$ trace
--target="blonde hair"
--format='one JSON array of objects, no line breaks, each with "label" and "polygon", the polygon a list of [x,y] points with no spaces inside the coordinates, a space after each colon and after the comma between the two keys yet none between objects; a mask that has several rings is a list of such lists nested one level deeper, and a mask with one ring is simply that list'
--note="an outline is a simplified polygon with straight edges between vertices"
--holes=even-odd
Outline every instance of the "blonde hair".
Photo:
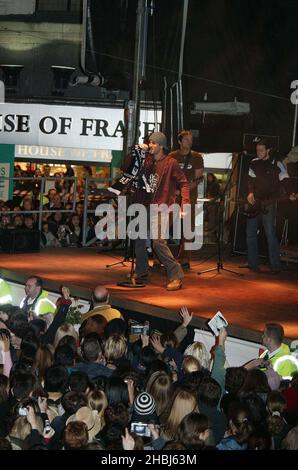
[{"label": "blonde hair", "polygon": [[43,345],[41,344],[38,348],[36,352],[35,359],[35,365],[38,372],[38,377],[40,382],[44,382],[45,373],[48,368],[52,366],[54,362],[54,358],[53,349],[52,345]]},{"label": "blonde hair", "polygon": [[195,411],[198,412],[198,404],[196,399],[194,395],[189,392],[184,390],[180,390],[177,394],[172,404],[170,412],[167,420],[164,427],[164,434],[166,439],[169,440],[175,439],[178,427],[185,416]]},{"label": "blonde hair", "polygon": [[61,325],[57,330],[54,341],[54,346],[55,350],[60,341],[64,336],[72,336],[77,342],[78,340],[78,335],[73,325],[71,324],[65,323]]},{"label": "blonde hair", "polygon": [[210,367],[210,363],[209,354],[204,344],[200,342],[194,342],[186,348],[184,352],[184,356],[192,356],[198,360],[202,368],[208,369],[209,371]]},{"label": "blonde hair", "polygon": [[100,430],[105,426],[105,422],[104,415],[106,409],[108,405],[108,401],[106,396],[104,392],[101,390],[93,390],[88,393],[88,407],[92,410],[96,410],[101,421],[101,426]]},{"label": "blonde hair", "polygon": [[104,355],[107,362],[112,362],[116,360],[121,358],[126,352],[127,348],[127,341],[125,337],[121,335],[115,334],[109,337],[106,341],[104,348]]},{"label": "blonde hair", "polygon": [[186,356],[185,356],[183,361],[182,364],[182,369],[185,374],[191,374],[189,373],[200,371],[202,367],[201,366],[200,362],[194,356],[188,355]]},{"label": "blonde hair", "polygon": [[156,405],[156,412],[159,417],[163,413],[173,394],[173,387],[172,380],[169,374],[165,372],[155,371],[150,377],[147,383],[146,387],[146,391],[154,397]]},{"label": "blonde hair", "polygon": [[[31,424],[28,422],[27,417],[23,416],[19,416],[14,422],[13,426],[10,433],[10,437],[14,437],[20,439],[20,440],[24,440],[28,437],[31,432]],[[38,431],[41,435],[43,432],[43,422],[40,416],[36,416],[37,428]]]}]

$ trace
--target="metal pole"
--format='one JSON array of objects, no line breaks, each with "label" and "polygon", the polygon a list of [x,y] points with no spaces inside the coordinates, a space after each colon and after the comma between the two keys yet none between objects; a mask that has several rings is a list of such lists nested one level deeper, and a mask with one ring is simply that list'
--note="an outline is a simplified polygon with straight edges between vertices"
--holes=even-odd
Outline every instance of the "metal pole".
[{"label": "metal pole", "polygon": [[297,122],[298,110],[298,102],[295,106],[294,124],[293,133],[292,147],[294,148],[295,147],[296,139]]},{"label": "metal pole", "polygon": [[128,132],[126,145],[124,148],[126,155],[128,152],[132,145],[138,141],[140,106],[140,85],[145,76],[146,55],[147,49],[147,36],[148,14],[147,0],[138,0],[137,14],[135,47],[134,62],[134,71],[132,95],[132,99],[130,102],[128,116]]},{"label": "metal pole", "polygon": [[180,48],[179,66],[178,79],[178,88],[177,86],[179,101],[178,100],[179,106],[179,122],[180,126],[178,126],[180,131],[182,129],[184,124],[183,113],[183,99],[182,78],[183,68],[184,50],[185,42],[186,28],[188,12],[188,0],[184,0],[183,9],[182,30]]},{"label": "metal pole", "polygon": [[46,178],[44,177],[41,178],[40,196],[40,201],[39,214],[39,218],[38,227],[41,232],[42,229],[42,223],[43,205],[43,197],[45,186],[45,182]]},{"label": "metal pole", "polygon": [[170,90],[170,136],[171,148],[173,148],[173,88],[171,85]]},{"label": "metal pole", "polygon": [[161,130],[164,131],[165,131],[166,127],[167,109],[167,80],[166,76],[163,77],[164,85],[164,96],[162,114],[162,126]]},{"label": "metal pole", "polygon": [[89,182],[89,178],[85,178],[84,198],[84,204],[83,223],[83,229],[82,246],[85,246],[86,244],[86,234],[87,220],[88,202],[88,198]]}]

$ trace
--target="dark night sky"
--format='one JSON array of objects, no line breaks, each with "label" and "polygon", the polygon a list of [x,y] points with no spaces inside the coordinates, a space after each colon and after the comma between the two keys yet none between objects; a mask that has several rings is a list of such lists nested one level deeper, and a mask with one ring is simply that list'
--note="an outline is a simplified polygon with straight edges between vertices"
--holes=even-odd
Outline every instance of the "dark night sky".
[{"label": "dark night sky", "polygon": [[[298,45],[297,34],[298,0],[212,0],[208,2],[201,0],[190,0],[185,47],[183,85],[187,125],[202,128],[202,123],[188,116],[193,102],[201,100],[207,91],[209,101],[232,101],[236,96],[239,101],[248,101],[251,105],[251,114],[244,124],[244,131],[282,135],[285,142],[282,146],[289,146],[292,122],[293,108],[289,101],[291,81],[298,78]],[[128,0],[128,9],[126,9],[127,2],[116,0],[92,1],[94,37],[97,61],[96,67],[109,79],[107,86],[131,89],[132,85],[135,29],[135,13],[137,0]],[[147,64],[147,79],[143,85],[144,94],[150,97],[161,98],[162,78],[166,74],[169,84],[176,82],[178,65],[183,0],[155,0],[155,14],[149,18]],[[214,132],[215,121],[210,120],[210,129]],[[218,81],[223,83],[217,86],[212,81]],[[231,119],[231,130],[236,126]],[[246,88],[253,91],[244,91],[240,88]],[[272,94],[278,98],[266,96]],[[224,124],[229,126],[228,119]],[[204,126],[208,127],[206,120]]]}]

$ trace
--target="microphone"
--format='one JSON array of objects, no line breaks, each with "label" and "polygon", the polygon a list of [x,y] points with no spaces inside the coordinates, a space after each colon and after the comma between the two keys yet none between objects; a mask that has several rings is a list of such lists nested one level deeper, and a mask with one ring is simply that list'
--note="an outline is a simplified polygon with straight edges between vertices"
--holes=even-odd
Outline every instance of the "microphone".
[{"label": "microphone", "polygon": [[148,145],[143,143],[144,144],[137,144],[136,143],[135,148],[141,148],[143,150],[147,151],[149,150],[149,146]]}]

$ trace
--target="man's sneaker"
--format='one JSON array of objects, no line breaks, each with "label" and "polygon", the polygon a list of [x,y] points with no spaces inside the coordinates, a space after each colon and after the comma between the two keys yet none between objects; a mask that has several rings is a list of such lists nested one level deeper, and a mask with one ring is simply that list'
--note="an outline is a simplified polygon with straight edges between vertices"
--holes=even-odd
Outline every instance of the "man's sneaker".
[{"label": "man's sneaker", "polygon": [[166,289],[169,291],[173,291],[181,289],[182,285],[182,280],[180,279],[175,279],[177,280],[173,280],[168,283]]}]

